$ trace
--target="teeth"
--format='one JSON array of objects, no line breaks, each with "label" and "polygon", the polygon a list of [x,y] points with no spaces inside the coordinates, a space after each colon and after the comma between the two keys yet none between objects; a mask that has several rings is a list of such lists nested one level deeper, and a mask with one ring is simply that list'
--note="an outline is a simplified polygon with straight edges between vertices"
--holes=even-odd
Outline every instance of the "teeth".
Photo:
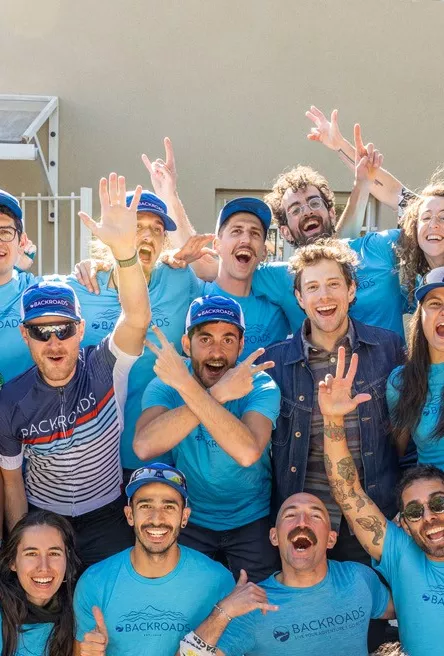
[{"label": "teeth", "polygon": [[155,537],[160,537],[166,534],[168,532],[164,530],[161,531],[149,530],[148,531],[149,534],[154,536]]},{"label": "teeth", "polygon": [[438,241],[442,241],[443,238],[441,236],[437,235],[430,235],[427,237],[427,241],[431,241],[435,240]]},{"label": "teeth", "polygon": [[328,306],[321,306],[317,308],[317,311],[327,311],[336,309],[336,305],[330,305]]},{"label": "teeth", "polygon": [[437,527],[426,532],[426,534],[428,537],[437,533],[442,532],[444,531],[444,527],[440,526],[442,527]]},{"label": "teeth", "polygon": [[207,364],[213,367],[223,367],[224,365],[224,363],[223,362],[213,361],[208,361]]},{"label": "teeth", "polygon": [[51,576],[50,578],[33,578],[32,580],[38,583],[42,583],[42,584],[46,583],[50,583],[53,580]]},{"label": "teeth", "polygon": [[236,252],[236,256],[243,255],[243,256],[252,257],[252,255],[251,251],[247,250],[240,250]]}]

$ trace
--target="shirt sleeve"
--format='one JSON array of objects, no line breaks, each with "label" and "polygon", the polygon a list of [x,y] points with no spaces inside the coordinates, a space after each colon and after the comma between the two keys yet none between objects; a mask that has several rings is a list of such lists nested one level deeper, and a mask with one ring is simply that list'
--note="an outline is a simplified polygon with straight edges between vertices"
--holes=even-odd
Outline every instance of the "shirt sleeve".
[{"label": "shirt sleeve", "polygon": [[399,240],[401,232],[400,229],[390,229],[385,231],[373,232],[369,232],[364,236],[349,240],[343,240],[351,248],[360,255],[361,260],[365,261],[368,257],[372,256],[389,264],[396,265],[396,260],[395,247]]},{"label": "shirt sleeve", "polygon": [[192,301],[202,295],[204,287],[204,282],[197,277],[192,267],[188,266],[187,269],[189,277],[189,303],[191,304]]},{"label": "shirt sleeve", "polygon": [[99,606],[103,612],[104,609],[101,606],[101,600],[93,580],[87,570],[80,578],[77,584],[74,595],[74,612],[76,624],[76,639],[80,642],[83,640],[85,633],[94,630],[96,623],[92,611],[92,606]]},{"label": "shirt sleeve", "polygon": [[142,410],[152,407],[157,406],[165,407],[171,410],[177,407],[176,393],[174,389],[164,383],[158,378],[156,377],[148,384],[142,398]]},{"label": "shirt sleeve", "polygon": [[22,466],[23,458],[23,448],[22,437],[18,436],[13,433],[7,413],[4,408],[0,404],[0,467],[7,470],[14,470],[19,468]]},{"label": "shirt sleeve", "polygon": [[265,372],[261,372],[253,378],[253,389],[243,400],[244,402],[241,408],[242,415],[251,411],[258,412],[271,420],[274,429],[276,425],[276,421],[280,411],[280,398],[281,396],[279,388],[273,379]]},{"label": "shirt sleeve", "polygon": [[407,535],[403,529],[397,526],[391,521],[387,521],[387,528],[383,548],[381,560],[379,562],[372,558],[372,565],[374,569],[382,574],[392,588],[393,582],[397,578],[400,559],[400,555],[411,546],[411,538]]},{"label": "shirt sleeve", "polygon": [[371,594],[372,600],[371,619],[379,619],[385,612],[389,603],[390,593],[388,589],[381,581],[375,572],[369,566],[362,565],[360,568],[362,574],[365,579]]},{"label": "shirt sleeve", "polygon": [[227,656],[240,656],[254,651],[256,645],[255,630],[256,621],[258,616],[258,610],[233,619],[228,625],[216,646]]}]

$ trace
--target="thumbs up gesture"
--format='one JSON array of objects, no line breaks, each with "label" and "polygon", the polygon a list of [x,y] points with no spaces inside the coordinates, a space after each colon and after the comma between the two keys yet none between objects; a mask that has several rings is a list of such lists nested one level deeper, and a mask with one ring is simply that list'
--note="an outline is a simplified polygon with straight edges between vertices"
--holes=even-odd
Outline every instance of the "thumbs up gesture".
[{"label": "thumbs up gesture", "polygon": [[105,656],[108,643],[108,634],[102,611],[96,605],[91,609],[96,623],[95,629],[85,634],[83,640],[80,645],[80,652],[81,656]]},{"label": "thumbs up gesture", "polygon": [[268,603],[268,600],[264,589],[253,583],[248,581],[248,577],[246,571],[241,569],[238,581],[233,591],[226,597],[217,604],[228,616],[232,618],[240,616],[252,611],[260,609],[264,615],[269,611],[277,611],[280,607]]}]

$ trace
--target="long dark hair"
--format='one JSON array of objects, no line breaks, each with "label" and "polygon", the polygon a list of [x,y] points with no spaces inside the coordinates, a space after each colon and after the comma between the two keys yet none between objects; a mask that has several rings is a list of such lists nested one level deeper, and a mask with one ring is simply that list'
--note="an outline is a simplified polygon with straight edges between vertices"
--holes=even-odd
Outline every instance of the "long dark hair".
[{"label": "long dark hair", "polygon": [[[431,362],[429,352],[429,346],[422,326],[421,315],[422,306],[419,304],[411,320],[408,344],[408,355],[406,363],[403,369],[393,382],[394,386],[399,392],[399,398],[394,410],[394,420],[392,421],[393,435],[396,442],[403,443],[406,438],[412,434],[420,420],[428,392],[428,378]],[[440,416],[435,430],[430,437],[436,439],[444,436],[444,388],[443,390]]]},{"label": "long dark hair", "polygon": [[69,522],[63,517],[49,511],[41,510],[26,514],[13,528],[0,554],[0,604],[2,616],[2,631],[3,645],[1,656],[15,656],[18,640],[18,632],[25,622],[28,612],[29,602],[15,572],[10,569],[15,561],[19,544],[26,529],[37,526],[48,526],[57,529],[62,537],[66,554],[66,571],[64,581],[54,597],[60,610],[56,619],[48,640],[46,652],[48,656],[72,656],[74,629],[73,594],[77,571],[80,564],[74,545],[74,532]]}]

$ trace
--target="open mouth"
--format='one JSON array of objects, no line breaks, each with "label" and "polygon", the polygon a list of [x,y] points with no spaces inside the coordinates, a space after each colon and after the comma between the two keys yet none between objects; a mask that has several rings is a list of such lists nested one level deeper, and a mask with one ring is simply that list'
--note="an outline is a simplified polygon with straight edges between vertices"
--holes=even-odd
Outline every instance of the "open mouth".
[{"label": "open mouth", "polygon": [[238,262],[242,264],[247,264],[251,261],[254,256],[254,253],[249,249],[240,249],[235,253],[235,257]]},{"label": "open mouth", "polygon": [[332,316],[335,312],[337,308],[337,305],[331,304],[332,305],[320,306],[315,310],[321,315],[321,316],[326,317]]},{"label": "open mouth", "polygon": [[64,358],[64,356],[62,355],[49,355],[47,356],[50,361],[54,363],[60,363]]},{"label": "open mouth", "polygon": [[443,237],[437,234],[431,234],[426,237],[426,241],[431,242],[441,242],[443,239]]},{"label": "open mouth", "polygon": [[149,538],[151,542],[162,542],[169,532],[169,529],[165,528],[154,528],[145,528],[144,531]]},{"label": "open mouth", "polygon": [[217,375],[221,373],[225,367],[226,365],[225,361],[219,360],[210,360],[212,361],[207,361],[204,366],[207,371],[208,372],[212,375]]},{"label": "open mouth", "polygon": [[437,543],[444,541],[444,527],[440,526],[441,527],[435,527],[425,532],[427,538],[430,542]]},{"label": "open mouth", "polygon": [[299,553],[305,552],[313,546],[313,543],[309,537],[305,535],[299,535],[291,540],[294,550]]},{"label": "open mouth", "polygon": [[321,218],[316,217],[309,217],[303,221],[301,226],[301,230],[304,234],[308,235],[312,234],[318,230],[322,224]]},{"label": "open mouth", "polygon": [[32,580],[34,584],[38,587],[42,589],[46,589],[50,587],[54,579],[53,577],[32,577]]},{"label": "open mouth", "polygon": [[143,262],[150,261],[152,257],[153,251],[149,246],[143,245],[145,246],[141,246],[138,250],[138,255],[139,259]]},{"label": "open mouth", "polygon": [[7,256],[8,252],[7,250],[1,249],[0,250],[0,258],[5,257]]},{"label": "open mouth", "polygon": [[440,338],[444,338],[444,322],[440,322],[436,327],[436,332]]}]

